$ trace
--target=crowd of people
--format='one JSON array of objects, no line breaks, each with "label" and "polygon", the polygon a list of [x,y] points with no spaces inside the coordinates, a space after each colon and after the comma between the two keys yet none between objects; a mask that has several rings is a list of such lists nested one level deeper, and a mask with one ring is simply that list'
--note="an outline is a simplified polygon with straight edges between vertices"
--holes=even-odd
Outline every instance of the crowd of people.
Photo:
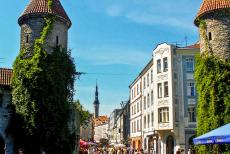
[{"label": "crowd of people", "polygon": [[92,146],[94,147],[80,148],[80,152],[78,153],[83,154],[144,154],[144,151],[142,149],[139,151],[129,147],[116,147],[112,146],[102,147]]}]

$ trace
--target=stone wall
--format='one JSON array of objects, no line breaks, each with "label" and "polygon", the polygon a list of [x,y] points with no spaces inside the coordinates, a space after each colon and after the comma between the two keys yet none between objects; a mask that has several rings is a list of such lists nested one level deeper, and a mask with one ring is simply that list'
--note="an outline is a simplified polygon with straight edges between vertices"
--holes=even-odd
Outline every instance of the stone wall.
[{"label": "stone wall", "polygon": [[[43,28],[45,23],[44,16],[40,15],[39,17],[37,16],[31,16],[25,19],[24,20],[21,25],[21,40],[20,45],[21,45],[20,49],[26,49],[26,51],[31,52],[33,52],[33,49],[34,41],[41,36],[41,32]],[[58,45],[66,49],[67,49],[68,28],[67,24],[63,22],[60,18],[60,21],[59,18],[56,18],[56,19],[51,32],[47,37],[46,43],[45,47],[47,52],[50,53],[52,52],[52,48],[56,46],[57,45],[56,42],[57,36],[58,38]]]},{"label": "stone wall", "polygon": [[[210,40],[209,41],[209,47],[215,56],[219,57],[223,59],[230,59],[230,11],[228,10],[217,10],[219,11],[212,12],[207,14],[201,18],[201,19],[205,20],[207,28],[207,38],[209,39],[209,33],[211,33],[211,35],[212,39]],[[205,42],[204,38],[200,35],[201,47],[201,53],[205,52],[206,48],[205,46]],[[200,34],[202,30],[200,28]]]},{"label": "stone wall", "polygon": [[0,88],[0,92],[2,96],[2,100],[0,108],[0,137],[4,140],[6,148],[5,154],[13,154],[13,139],[11,135],[10,134],[6,134],[6,130],[9,124],[9,122],[11,118],[11,114],[8,109],[9,104],[10,106],[11,100],[11,95],[10,91]]}]

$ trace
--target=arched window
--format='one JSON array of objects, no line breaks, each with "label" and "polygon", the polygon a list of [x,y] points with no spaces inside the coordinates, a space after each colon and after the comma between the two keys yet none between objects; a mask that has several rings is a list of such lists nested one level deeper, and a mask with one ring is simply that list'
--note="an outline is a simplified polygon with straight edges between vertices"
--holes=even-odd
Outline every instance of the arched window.
[{"label": "arched window", "polygon": [[166,154],[174,154],[174,139],[170,134],[167,138],[166,145]]},{"label": "arched window", "polygon": [[208,36],[209,40],[212,40],[212,33],[210,32],[209,31]]},{"label": "arched window", "polygon": [[27,33],[26,38],[26,43],[29,43],[29,35]]}]

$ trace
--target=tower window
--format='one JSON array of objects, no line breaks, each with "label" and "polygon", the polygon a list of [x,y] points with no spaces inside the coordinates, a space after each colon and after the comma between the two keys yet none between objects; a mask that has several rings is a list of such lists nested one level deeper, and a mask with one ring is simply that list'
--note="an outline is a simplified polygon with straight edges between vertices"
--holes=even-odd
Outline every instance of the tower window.
[{"label": "tower window", "polygon": [[29,35],[26,35],[26,43],[29,43]]},{"label": "tower window", "polygon": [[59,38],[60,37],[56,36],[56,46],[60,45],[59,44]]},{"label": "tower window", "polygon": [[210,32],[209,31],[208,36],[209,40],[212,40],[212,33]]}]

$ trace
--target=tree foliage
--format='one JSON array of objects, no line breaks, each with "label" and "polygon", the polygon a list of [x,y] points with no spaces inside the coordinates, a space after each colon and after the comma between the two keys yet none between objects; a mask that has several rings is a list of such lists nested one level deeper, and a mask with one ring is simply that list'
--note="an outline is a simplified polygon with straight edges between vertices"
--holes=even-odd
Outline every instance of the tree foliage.
[{"label": "tree foliage", "polygon": [[[26,50],[22,49],[14,62],[13,69],[14,72],[12,82],[12,86],[13,104],[15,105],[16,115],[20,118],[22,126],[21,128],[23,132],[18,132],[24,134],[24,138],[17,139],[19,144],[24,144],[29,149],[39,149],[41,146],[46,148],[48,153],[71,153],[74,142],[74,138],[69,129],[68,122],[70,114],[71,103],[73,99],[75,72],[75,66],[69,52],[59,47],[54,47],[52,53],[48,55],[45,49],[46,39],[52,28],[53,22],[55,22],[55,17],[52,15],[48,15],[45,19],[46,23],[41,33],[41,37],[35,41],[32,55],[28,58]],[[52,0],[49,0],[49,7],[52,7]],[[32,143],[34,144],[27,144]]]},{"label": "tree foliage", "polygon": [[90,111],[85,110],[82,105],[81,105],[79,100],[77,100],[74,104],[74,106],[75,110],[79,113],[80,117],[80,125],[83,127],[85,127],[89,124],[91,115],[89,112]]}]

